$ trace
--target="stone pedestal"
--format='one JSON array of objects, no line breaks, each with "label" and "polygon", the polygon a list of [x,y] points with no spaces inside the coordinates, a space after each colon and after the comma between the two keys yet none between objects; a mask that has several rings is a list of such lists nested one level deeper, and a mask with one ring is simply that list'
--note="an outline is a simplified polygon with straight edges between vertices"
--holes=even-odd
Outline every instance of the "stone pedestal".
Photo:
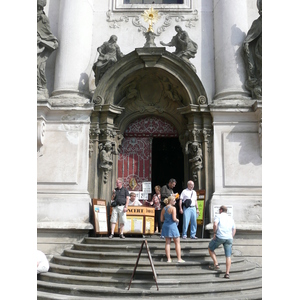
[{"label": "stone pedestal", "polygon": [[[91,202],[87,187],[88,179],[88,140],[90,116],[94,105],[88,104],[81,106],[54,106],[45,100],[44,102],[38,102],[37,110],[38,116],[38,127],[41,129],[37,132],[43,137],[38,137],[37,168],[37,229],[38,243],[42,243],[46,254],[59,253],[68,244],[68,240],[72,241],[80,239],[87,234],[94,227],[89,223]],[[60,242],[55,242],[55,236],[57,236]],[[66,238],[64,243],[62,237]]]},{"label": "stone pedestal", "polygon": [[[260,137],[261,107],[253,100],[243,101],[227,100],[229,101],[216,101],[211,107],[211,113],[213,117],[214,133],[214,176],[215,190],[210,205],[210,219],[213,223],[213,205],[233,205],[233,217],[236,223],[240,235],[243,231],[248,234],[252,232],[256,236],[261,234],[262,220],[262,160],[260,148]],[[205,228],[211,230],[213,225],[211,224]]]}]

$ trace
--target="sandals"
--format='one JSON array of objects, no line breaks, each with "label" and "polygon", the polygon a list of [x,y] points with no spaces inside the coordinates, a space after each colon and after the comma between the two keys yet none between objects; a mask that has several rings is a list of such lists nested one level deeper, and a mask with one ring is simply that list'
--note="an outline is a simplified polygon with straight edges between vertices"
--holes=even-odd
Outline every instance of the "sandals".
[{"label": "sandals", "polygon": [[172,262],[171,258],[170,260],[167,260],[167,263],[171,263]]},{"label": "sandals", "polygon": [[185,262],[182,258],[181,260],[176,261],[179,263],[184,263]]},{"label": "sandals", "polygon": [[220,265],[218,264],[219,265],[215,265],[213,266],[209,265],[209,269],[212,270],[220,270]]},{"label": "sandals", "polygon": [[225,273],[224,278],[229,279],[230,278],[229,274],[226,274]]}]

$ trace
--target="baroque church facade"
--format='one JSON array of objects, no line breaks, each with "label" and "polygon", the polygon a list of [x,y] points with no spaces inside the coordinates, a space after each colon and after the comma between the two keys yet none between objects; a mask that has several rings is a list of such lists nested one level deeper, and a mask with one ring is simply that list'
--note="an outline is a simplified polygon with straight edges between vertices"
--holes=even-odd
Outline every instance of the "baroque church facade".
[{"label": "baroque church facade", "polygon": [[205,190],[205,234],[207,238],[211,232],[215,205],[230,205],[237,228],[237,236],[244,238],[261,238],[262,228],[262,160],[261,152],[262,130],[261,49],[261,1],[249,0],[184,0],[180,1],[74,0],[38,0],[38,73],[37,102],[37,239],[40,249],[49,255],[60,253],[72,244],[93,232],[94,227],[91,209],[92,199],[105,199],[108,205],[117,178],[122,177],[128,190],[142,191],[142,182],[151,182],[152,187],[166,184],[171,177],[177,180],[175,191],[180,193],[186,186],[187,180],[194,180],[196,190]]}]

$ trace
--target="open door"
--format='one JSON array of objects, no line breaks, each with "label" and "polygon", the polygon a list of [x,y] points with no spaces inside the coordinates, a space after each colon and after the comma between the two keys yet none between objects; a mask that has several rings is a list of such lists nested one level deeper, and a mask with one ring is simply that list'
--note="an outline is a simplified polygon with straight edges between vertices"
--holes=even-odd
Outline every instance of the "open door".
[{"label": "open door", "polygon": [[155,185],[164,186],[170,178],[175,178],[177,182],[174,192],[181,192],[184,176],[183,163],[184,159],[177,132],[173,125],[160,118],[154,117],[147,117],[142,119],[137,120],[129,125],[124,134],[124,138],[122,144],[122,149],[118,161],[118,177],[124,178],[124,184],[130,191],[142,191],[142,183],[147,181],[152,183],[152,193]]}]

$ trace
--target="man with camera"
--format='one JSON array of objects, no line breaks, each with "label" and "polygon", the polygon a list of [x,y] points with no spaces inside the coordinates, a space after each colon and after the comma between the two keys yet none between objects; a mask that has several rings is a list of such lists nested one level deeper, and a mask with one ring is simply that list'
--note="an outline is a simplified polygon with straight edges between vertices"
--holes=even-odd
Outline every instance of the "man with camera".
[{"label": "man with camera", "polygon": [[120,232],[120,238],[125,239],[125,237],[123,233],[124,227],[124,225],[126,221],[126,214],[128,206],[130,196],[128,190],[124,187],[123,186],[123,181],[120,177],[116,181],[117,188],[113,191],[111,205],[113,208],[110,221],[111,223],[111,234],[109,237],[110,239],[114,237],[114,232],[116,224],[119,220]]},{"label": "man with camera", "polygon": [[190,230],[190,238],[193,239],[197,239],[196,235],[197,227],[197,214],[199,214],[199,212],[197,200],[197,193],[193,190],[194,186],[194,182],[190,180],[190,181],[187,182],[187,188],[183,190],[180,196],[179,205],[180,213],[183,214],[183,221],[182,238],[185,239],[187,238],[187,232],[189,224],[190,223],[191,223]]}]

